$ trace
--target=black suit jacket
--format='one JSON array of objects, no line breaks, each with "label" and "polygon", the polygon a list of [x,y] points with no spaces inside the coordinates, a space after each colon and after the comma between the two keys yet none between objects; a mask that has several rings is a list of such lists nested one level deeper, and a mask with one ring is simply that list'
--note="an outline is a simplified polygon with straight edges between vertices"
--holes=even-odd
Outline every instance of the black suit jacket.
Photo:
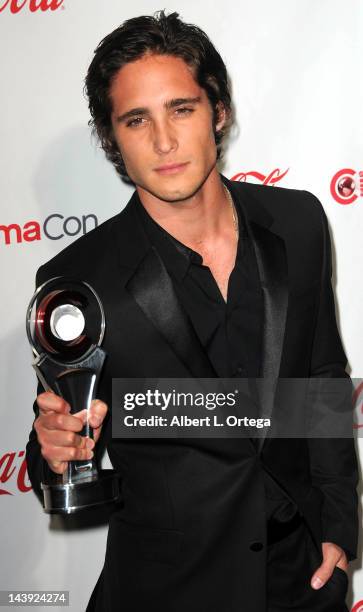
[{"label": "black suit jacket", "polygon": [[[266,603],[263,585],[266,569],[266,522],[264,518],[264,488],[262,474],[266,469],[295,502],[306,521],[316,542],[331,541],[343,547],[351,559],[356,557],[357,529],[357,462],[353,439],[260,439],[257,449],[250,439],[166,439],[111,440],[111,418],[107,418],[98,447],[99,453],[106,444],[111,463],[121,474],[124,506],[111,516],[104,567],[89,609],[137,611],[144,608],[178,612],[199,610],[262,611]],[[346,358],[337,328],[331,279],[331,250],[326,216],[320,202],[309,192],[228,181],[221,177],[244,209],[255,248],[264,299],[262,372],[262,401],[264,412],[274,413],[269,386],[275,378],[346,377]],[[67,275],[85,280],[95,288],[104,305],[107,323],[104,347],[108,355],[97,395],[111,406],[111,385],[113,377],[214,377],[215,372],[176,296],[170,279],[160,258],[139,223],[133,207],[135,192],[124,210],[68,247],[38,270],[37,285],[54,276]],[[38,491],[44,463],[33,429],[27,447],[28,471],[34,488]]]}]

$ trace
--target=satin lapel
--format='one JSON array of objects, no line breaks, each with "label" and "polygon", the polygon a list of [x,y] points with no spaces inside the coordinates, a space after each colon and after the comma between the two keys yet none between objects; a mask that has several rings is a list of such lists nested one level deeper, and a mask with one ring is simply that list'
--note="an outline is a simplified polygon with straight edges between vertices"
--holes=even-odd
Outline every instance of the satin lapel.
[{"label": "satin lapel", "polygon": [[[274,399],[279,373],[282,354],[288,303],[288,271],[286,249],[284,239],[273,230],[273,218],[269,211],[249,193],[246,192],[247,185],[234,183],[222,177],[234,196],[239,200],[248,226],[248,230],[254,245],[263,295],[263,312],[260,378],[256,381],[258,395],[260,403],[260,418],[271,418],[273,410]],[[257,449],[261,453],[268,429],[262,428],[258,430]],[[269,187],[264,192],[267,196]]]},{"label": "satin lapel", "polygon": [[[287,262],[285,244],[282,238],[261,226],[251,223],[251,227],[258,265],[263,295],[264,309],[261,355],[261,377],[258,381],[258,391],[260,399],[261,412],[259,416],[263,418],[270,418],[272,415],[274,399],[281,361],[286,321],[288,301],[287,274]],[[258,441],[258,450],[261,451],[267,432],[267,428],[262,428]]]},{"label": "satin lapel", "polygon": [[142,310],[145,315],[168,343],[193,377],[200,377],[213,378],[217,375],[202,346],[187,315],[182,308],[175,292],[170,278],[160,257],[145,233],[133,205],[137,196],[136,191],[125,208],[116,220],[113,232],[120,264],[120,274],[121,282]]},{"label": "satin lapel", "polygon": [[146,316],[153,324],[172,348],[189,371],[196,377],[216,377],[216,374],[188,318],[182,308],[173,288],[172,282],[156,249],[152,246],[132,277],[126,285],[126,289],[130,292]]}]

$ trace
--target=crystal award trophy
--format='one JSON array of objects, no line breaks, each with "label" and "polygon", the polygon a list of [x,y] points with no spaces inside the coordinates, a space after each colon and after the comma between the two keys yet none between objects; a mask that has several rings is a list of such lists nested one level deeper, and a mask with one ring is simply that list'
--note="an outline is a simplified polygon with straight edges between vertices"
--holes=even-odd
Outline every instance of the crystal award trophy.
[{"label": "crystal award trophy", "polygon": [[[26,321],[27,334],[34,356],[33,366],[39,380],[46,391],[52,391],[66,400],[70,406],[72,415],[86,408],[87,418],[80,435],[93,437],[93,431],[88,422],[88,415],[91,402],[96,396],[97,385],[106,355],[101,346],[105,329],[105,318],[101,301],[91,286],[85,282],[65,277],[57,277],[51,279],[39,287],[34,294],[28,307]],[[114,501],[119,498],[119,478],[114,470],[97,470],[94,458],[87,460],[79,460],[69,461],[66,471],[60,475],[50,471],[49,481],[41,483],[44,500],[44,512],[49,513],[69,514],[85,508]]]}]

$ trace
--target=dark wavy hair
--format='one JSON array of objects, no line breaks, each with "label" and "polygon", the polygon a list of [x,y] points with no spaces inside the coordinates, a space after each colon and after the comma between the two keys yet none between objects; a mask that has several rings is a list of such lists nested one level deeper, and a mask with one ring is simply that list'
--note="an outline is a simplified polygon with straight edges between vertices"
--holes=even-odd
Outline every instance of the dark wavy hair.
[{"label": "dark wavy hair", "polygon": [[151,16],[141,16],[127,20],[102,40],[97,47],[87,73],[84,90],[88,99],[91,118],[89,122],[93,132],[97,135],[108,160],[112,163],[121,177],[128,179],[126,168],[114,137],[111,121],[112,106],[109,93],[113,78],[124,65],[141,58],[147,53],[175,56],[182,59],[192,68],[195,80],[205,91],[212,107],[214,128],[218,122],[220,102],[225,108],[227,120],[225,126],[218,132],[214,129],[215,140],[217,147],[217,159],[221,157],[222,148],[221,144],[231,118],[231,100],[226,67],[221,57],[206,34],[197,26],[183,22],[175,11],[167,16],[164,11],[160,11]]}]

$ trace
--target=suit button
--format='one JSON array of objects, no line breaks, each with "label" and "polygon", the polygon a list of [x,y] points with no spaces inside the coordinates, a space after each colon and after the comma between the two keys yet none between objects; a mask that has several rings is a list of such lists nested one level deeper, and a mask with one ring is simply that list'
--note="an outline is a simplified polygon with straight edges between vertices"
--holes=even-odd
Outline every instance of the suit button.
[{"label": "suit button", "polygon": [[263,549],[263,545],[262,542],[257,541],[250,543],[250,550],[255,551],[253,552],[258,552],[262,550]]}]

